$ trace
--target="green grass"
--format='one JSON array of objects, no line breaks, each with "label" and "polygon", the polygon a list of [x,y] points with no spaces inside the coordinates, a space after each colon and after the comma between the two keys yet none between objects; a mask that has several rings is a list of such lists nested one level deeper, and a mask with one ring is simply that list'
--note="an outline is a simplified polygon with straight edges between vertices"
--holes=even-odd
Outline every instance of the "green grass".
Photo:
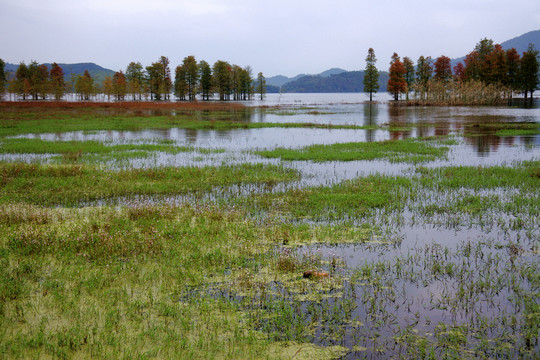
[{"label": "green grass", "polygon": [[[0,153],[9,154],[9,153],[24,154],[66,154],[79,152],[83,154],[109,154],[115,152],[142,151],[146,152],[157,151],[174,154],[182,152],[188,152],[197,150],[193,147],[185,146],[177,146],[170,142],[166,141],[156,144],[127,144],[115,145],[109,144],[99,141],[49,141],[37,139],[13,138],[11,139],[4,139],[0,140]],[[223,150],[210,150],[202,149],[202,151],[209,152],[223,152]]]},{"label": "green grass", "polygon": [[540,134],[540,130],[536,129],[504,129],[506,130],[501,130],[494,133],[498,136],[503,136],[501,137],[508,136],[531,136],[538,135]]},{"label": "green grass", "polygon": [[517,166],[512,167],[508,166],[474,167],[460,166],[437,168],[429,168],[421,167],[417,168],[417,172],[422,176],[422,185],[431,187],[458,188],[465,187],[475,189],[489,189],[510,187],[523,189],[538,188],[540,181],[540,161],[532,161],[528,162],[524,162]]},{"label": "green grass", "polygon": [[410,182],[407,178],[401,177],[370,176],[345,182],[328,187],[324,186],[312,187],[299,190],[292,190],[285,193],[273,194],[264,194],[241,200],[240,203],[247,203],[265,212],[276,212],[288,218],[298,220],[302,219],[312,221],[346,220],[364,218],[374,214],[377,209],[386,209],[390,211],[402,209],[406,200],[399,191],[400,187],[410,187]]},{"label": "green grass", "polygon": [[119,171],[107,170],[99,167],[87,165],[47,165],[12,163],[0,163],[1,178],[0,203],[19,202],[51,206],[59,205],[72,206],[84,201],[131,195],[183,194],[194,192],[208,192],[217,187],[221,188],[235,184],[252,183],[274,184],[280,182],[298,179],[297,172],[278,166],[257,164],[253,165],[247,164],[217,167],[203,167],[139,169],[128,169]]},{"label": "green grass", "polygon": [[307,160],[319,162],[330,161],[343,161],[366,160],[384,159],[393,162],[411,162],[413,163],[430,161],[445,157],[448,151],[448,147],[436,145],[428,142],[408,139],[409,140],[395,140],[376,142],[341,143],[328,145],[314,145],[305,147],[301,149],[294,149],[278,148],[271,150],[253,152],[257,155],[268,158],[278,158],[289,161],[296,160]]}]

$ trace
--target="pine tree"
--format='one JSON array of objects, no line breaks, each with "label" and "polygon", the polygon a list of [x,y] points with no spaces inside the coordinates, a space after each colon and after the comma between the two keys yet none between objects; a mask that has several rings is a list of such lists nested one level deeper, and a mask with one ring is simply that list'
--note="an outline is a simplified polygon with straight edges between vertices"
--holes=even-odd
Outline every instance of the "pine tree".
[{"label": "pine tree", "polygon": [[200,86],[203,100],[208,100],[211,94],[212,84],[212,71],[210,65],[205,61],[200,61],[199,66]]},{"label": "pine tree", "polygon": [[372,94],[379,89],[379,73],[375,65],[377,60],[373,48],[368,48],[368,54],[366,58],[366,65],[363,82],[364,88],[364,92],[369,93],[370,98],[370,102],[372,102]]},{"label": "pine tree", "polygon": [[5,63],[3,59],[0,59],[0,100],[4,94],[6,87],[7,83],[7,79],[5,71]]},{"label": "pine tree", "polygon": [[521,88],[524,92],[526,100],[530,91],[532,100],[533,92],[537,89],[539,82],[538,78],[539,72],[539,61],[538,59],[539,51],[535,49],[534,45],[531,43],[528,47],[527,51],[523,53],[521,60],[520,72]]},{"label": "pine tree", "polygon": [[404,57],[403,59],[403,63],[406,71],[404,77],[407,84],[406,100],[407,99],[408,101],[409,97],[409,91],[413,86],[415,82],[415,69],[414,64],[410,58],[408,57]]},{"label": "pine tree", "polygon": [[264,96],[264,95],[266,92],[266,80],[262,72],[260,72],[258,73],[257,82],[257,93],[261,94],[260,95],[260,99],[263,100]]}]

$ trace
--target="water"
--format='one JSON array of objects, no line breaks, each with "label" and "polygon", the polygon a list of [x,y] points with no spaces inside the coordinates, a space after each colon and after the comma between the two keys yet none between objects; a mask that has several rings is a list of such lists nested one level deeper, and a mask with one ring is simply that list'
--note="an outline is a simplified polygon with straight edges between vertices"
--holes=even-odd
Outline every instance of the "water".
[{"label": "water", "polygon": [[[494,130],[479,129],[479,124],[491,121],[537,123],[540,129],[540,106],[537,98],[532,109],[509,107],[404,107],[391,105],[388,94],[377,94],[378,104],[366,104],[366,94],[347,93],[343,94],[268,94],[263,102],[257,99],[246,104],[254,106],[250,111],[241,113],[239,121],[282,123],[309,123],[339,125],[375,126],[388,125],[404,129],[400,131],[390,131],[386,129],[368,130],[321,129],[307,128],[273,128],[224,130],[148,129],[137,131],[105,131],[85,132],[81,131],[23,135],[18,137],[37,138],[52,141],[101,141],[111,144],[119,144],[165,140],[173,141],[174,145],[208,149],[225,149],[225,154],[180,153],[173,155],[159,152],[146,159],[137,159],[121,165],[134,167],[219,165],[223,163],[256,162],[269,162],[248,152],[256,150],[281,148],[299,148],[315,144],[327,144],[351,142],[369,142],[438,136],[455,136],[460,144],[451,147],[448,159],[433,162],[427,166],[450,166],[455,165],[478,166],[507,165],[515,161],[534,160],[539,158],[540,135],[526,136],[496,136]],[[332,162],[317,164],[310,162],[287,162],[286,165],[300,170],[309,179],[304,185],[335,183],[361,175],[376,173],[401,174],[408,166],[380,161],[355,161],[346,163]],[[260,109],[258,105],[273,106],[280,104],[280,108]],[[9,161],[13,156],[0,154],[0,159]],[[36,160],[36,156],[31,154],[26,156],[30,162]],[[119,164],[108,164],[114,167]]]}]

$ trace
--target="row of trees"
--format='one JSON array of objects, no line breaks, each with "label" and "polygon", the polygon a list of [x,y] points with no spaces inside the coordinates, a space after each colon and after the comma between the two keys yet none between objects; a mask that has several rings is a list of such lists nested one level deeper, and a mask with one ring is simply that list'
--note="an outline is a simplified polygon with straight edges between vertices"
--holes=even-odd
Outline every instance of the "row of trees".
[{"label": "row of trees", "polygon": [[[525,97],[531,96],[538,87],[539,81],[539,53],[531,43],[521,57],[514,47],[505,51],[499,44],[494,45],[492,40],[484,39],[478,43],[473,51],[466,56],[464,63],[460,62],[452,68],[450,58],[444,55],[439,57],[434,61],[429,57],[420,56],[415,66],[410,58],[404,57],[402,62],[397,53],[393,54],[390,64],[387,90],[397,101],[401,93],[405,94],[408,101],[409,92],[413,91],[416,97],[421,100],[427,99],[431,96],[442,97],[448,97],[458,94],[462,98],[464,89],[473,89],[481,92],[489,89],[503,97],[516,92],[523,92]],[[378,72],[375,66],[376,58],[373,49],[369,48],[366,60],[366,65],[364,81],[364,91],[370,94],[370,102],[372,93],[378,91]]]},{"label": "row of trees", "polygon": [[259,93],[262,99],[266,91],[266,82],[263,74],[259,73],[256,81],[252,77],[252,71],[250,67],[242,68],[224,61],[216,61],[212,68],[206,61],[197,62],[194,56],[185,57],[182,64],[177,66],[174,73],[174,83],[171,74],[168,57],[162,56],[159,60],[146,67],[138,62],[131,62],[127,67],[125,72],[119,71],[112,76],[106,76],[101,84],[95,82],[88,70],[81,75],[72,74],[71,84],[66,84],[62,68],[54,63],[49,71],[46,65],[40,65],[34,61],[27,67],[24,62],[19,65],[14,77],[8,80],[4,70],[5,64],[0,58],[0,96],[7,89],[10,93],[20,95],[24,101],[28,98],[37,99],[45,99],[50,96],[57,100],[61,99],[70,87],[78,96],[80,100],[88,100],[93,96],[99,93],[105,94],[109,100],[112,96],[118,101],[124,100],[130,94],[133,100],[169,100],[172,93],[180,100],[195,100],[197,94],[201,95],[203,100],[209,100],[216,92],[220,100],[250,100],[255,92]]},{"label": "row of trees", "polygon": [[65,92],[66,85],[64,79],[64,74],[62,69],[58,64],[53,63],[50,70],[47,66],[39,64],[35,61],[28,65],[21,63],[16,72],[15,79],[8,80],[5,70],[5,62],[0,58],[0,95],[3,95],[6,88],[12,93],[20,94],[24,100],[31,98],[36,100],[46,98],[50,95],[58,100],[62,98]]}]

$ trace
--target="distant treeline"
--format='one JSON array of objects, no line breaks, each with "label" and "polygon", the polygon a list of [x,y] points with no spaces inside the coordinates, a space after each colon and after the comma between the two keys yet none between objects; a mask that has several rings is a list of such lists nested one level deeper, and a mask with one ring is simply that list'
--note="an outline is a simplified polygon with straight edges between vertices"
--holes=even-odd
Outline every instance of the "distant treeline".
[{"label": "distant treeline", "polygon": [[407,100],[410,92],[414,93],[415,101],[432,103],[467,104],[494,104],[503,101],[514,93],[523,93],[526,98],[538,88],[539,80],[539,53],[531,43],[526,51],[520,56],[514,47],[505,51],[500,44],[494,45],[492,40],[486,38],[481,40],[471,52],[465,57],[464,62],[460,62],[452,68],[450,58],[443,55],[439,57],[434,61],[429,57],[420,56],[415,66],[410,58],[404,57],[402,62],[398,54],[394,53],[390,64],[387,90],[397,101],[401,94],[406,94]]},{"label": "distant treeline", "polygon": [[33,62],[27,65],[23,62],[19,64],[14,74],[10,77],[5,70],[5,62],[0,58],[0,96],[6,91],[23,99],[46,99],[53,98],[58,101],[63,98],[67,92],[76,93],[80,100],[91,100],[98,94],[104,94],[109,99],[113,98],[119,101],[129,98],[133,100],[169,100],[172,93],[178,100],[194,100],[199,93],[203,100],[208,100],[216,94],[219,100],[250,100],[255,92],[263,95],[266,91],[265,78],[261,72],[254,80],[250,66],[243,68],[237,65],[232,65],[225,61],[216,61],[212,67],[205,61],[197,62],[194,56],[185,57],[183,62],[175,68],[173,81],[168,58],[163,56],[157,61],[144,68],[140,62],[131,62],[124,71],[120,70],[111,76],[107,76],[100,82],[93,78],[86,68],[82,74],[71,74],[71,81],[66,81],[63,69],[56,63],[49,65]]}]

